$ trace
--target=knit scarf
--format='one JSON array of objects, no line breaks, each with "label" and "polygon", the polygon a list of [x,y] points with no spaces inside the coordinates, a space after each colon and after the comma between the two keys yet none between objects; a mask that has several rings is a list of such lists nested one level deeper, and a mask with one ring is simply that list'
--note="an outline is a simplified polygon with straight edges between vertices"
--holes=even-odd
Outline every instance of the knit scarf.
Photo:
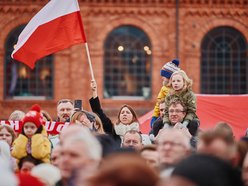
[{"label": "knit scarf", "polygon": [[124,135],[127,131],[132,130],[140,131],[140,128],[139,123],[135,122],[132,123],[128,125],[126,125],[122,123],[116,124],[114,125],[114,129],[117,135],[119,135],[122,139]]}]

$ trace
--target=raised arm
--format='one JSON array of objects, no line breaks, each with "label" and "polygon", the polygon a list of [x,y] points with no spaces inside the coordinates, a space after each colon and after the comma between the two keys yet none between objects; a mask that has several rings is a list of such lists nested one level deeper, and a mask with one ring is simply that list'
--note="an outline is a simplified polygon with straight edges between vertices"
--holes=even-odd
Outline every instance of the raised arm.
[{"label": "raised arm", "polygon": [[97,84],[95,80],[91,80],[91,85],[92,97],[93,99],[98,97],[97,90]]},{"label": "raised arm", "polygon": [[101,107],[100,101],[98,97],[97,90],[97,85],[95,80],[92,80],[91,83],[92,98],[89,100],[92,111],[98,115],[101,120],[103,124],[104,131],[107,133],[112,135],[114,130],[113,128],[113,124],[111,120],[106,115],[103,111]]}]

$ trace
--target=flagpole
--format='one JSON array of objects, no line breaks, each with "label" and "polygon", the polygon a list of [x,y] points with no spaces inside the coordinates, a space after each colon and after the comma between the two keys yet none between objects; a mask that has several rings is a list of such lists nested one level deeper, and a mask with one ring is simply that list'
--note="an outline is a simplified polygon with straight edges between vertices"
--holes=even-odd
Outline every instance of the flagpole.
[{"label": "flagpole", "polygon": [[92,66],[90,55],[88,45],[86,41],[85,43],[86,51],[89,65],[90,69],[91,76],[92,80],[95,80]]}]

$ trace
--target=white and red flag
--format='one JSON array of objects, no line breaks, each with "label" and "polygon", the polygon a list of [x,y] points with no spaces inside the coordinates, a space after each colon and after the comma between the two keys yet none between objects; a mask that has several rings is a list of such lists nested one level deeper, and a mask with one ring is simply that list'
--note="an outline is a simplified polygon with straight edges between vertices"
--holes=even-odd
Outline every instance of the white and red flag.
[{"label": "white and red flag", "polygon": [[12,53],[12,58],[18,61],[22,62],[28,66],[33,69],[37,60],[43,57],[69,47],[75,44],[86,42],[84,30],[80,14],[79,6],[77,0],[50,0],[48,4],[41,9],[30,21],[24,29],[19,36],[17,44],[16,44]]}]

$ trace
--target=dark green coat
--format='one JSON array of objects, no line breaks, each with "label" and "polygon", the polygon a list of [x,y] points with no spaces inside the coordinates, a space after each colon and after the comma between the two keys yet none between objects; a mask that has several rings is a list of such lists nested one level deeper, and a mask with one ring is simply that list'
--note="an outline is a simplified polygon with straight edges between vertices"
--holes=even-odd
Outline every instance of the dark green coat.
[{"label": "dark green coat", "polygon": [[188,121],[188,122],[194,119],[198,119],[197,115],[196,114],[196,97],[194,93],[190,90],[188,90],[180,93],[176,93],[174,94],[168,93],[165,99],[165,105],[166,103],[165,111],[165,115],[163,119],[163,123],[170,123],[169,119],[169,115],[168,110],[170,100],[175,99],[173,98],[179,97],[182,102],[184,103],[187,108],[187,112],[185,117],[183,121]]}]

